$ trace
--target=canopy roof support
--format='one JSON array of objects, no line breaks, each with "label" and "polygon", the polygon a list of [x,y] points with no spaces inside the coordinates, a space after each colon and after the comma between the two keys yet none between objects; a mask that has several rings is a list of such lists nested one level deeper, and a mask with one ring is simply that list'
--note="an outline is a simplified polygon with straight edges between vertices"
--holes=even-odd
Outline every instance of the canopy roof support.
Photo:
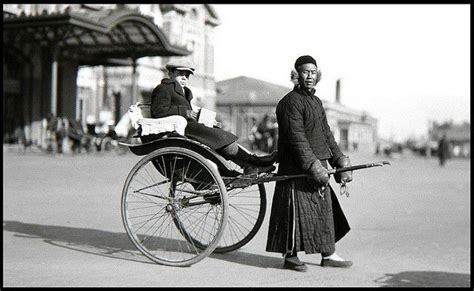
[{"label": "canopy roof support", "polygon": [[108,65],[108,58],[123,59],[131,58],[136,59],[147,56],[185,56],[191,53],[184,48],[172,45],[160,28],[155,25],[152,19],[139,13],[138,11],[123,8],[114,10],[106,9],[97,11],[91,10],[83,10],[74,11],[67,9],[62,13],[31,15],[27,16],[23,14],[19,16],[4,15],[3,22],[3,37],[4,45],[21,48],[26,44],[38,45],[52,47],[58,46],[60,50],[59,57],[76,59],[80,65]]}]

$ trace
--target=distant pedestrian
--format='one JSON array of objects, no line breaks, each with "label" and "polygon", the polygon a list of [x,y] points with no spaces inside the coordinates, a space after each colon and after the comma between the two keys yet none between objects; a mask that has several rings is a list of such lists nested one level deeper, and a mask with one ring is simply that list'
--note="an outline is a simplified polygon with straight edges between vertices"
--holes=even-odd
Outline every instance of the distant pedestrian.
[{"label": "distant pedestrian", "polygon": [[81,153],[81,141],[84,134],[80,120],[79,119],[77,120],[69,120],[69,126],[68,135],[72,143],[71,148],[71,150],[73,154],[77,153]]},{"label": "distant pedestrian", "polygon": [[258,127],[258,123],[256,118],[255,117],[251,117],[252,124],[250,130],[248,137],[249,142],[251,151],[258,150],[260,150],[259,147],[260,140],[262,137],[260,133],[259,134],[257,129]]},{"label": "distant pedestrian", "polygon": [[439,164],[442,168],[445,165],[446,161],[449,157],[449,144],[446,137],[446,133],[445,135],[444,133],[438,143],[438,150]]},{"label": "distant pedestrian", "polygon": [[50,113],[44,121],[45,127],[46,128],[45,137],[46,151],[52,153],[54,152],[53,146],[53,142],[55,134],[57,122],[57,118],[54,114]]},{"label": "distant pedestrian", "polygon": [[27,147],[27,142],[26,135],[24,129],[25,128],[21,125],[20,125],[15,128],[14,135],[15,143],[16,143],[22,147],[19,149],[25,152]]},{"label": "distant pedestrian", "polygon": [[[316,96],[314,87],[320,79],[321,74],[317,67],[316,61],[310,56],[302,56],[295,61],[295,68],[298,72],[299,85],[281,99],[277,106],[276,112],[279,134],[278,142],[279,162],[278,175],[284,175],[307,174],[310,178],[302,178],[280,181],[276,182],[269,223],[266,251],[282,253],[284,257],[284,268],[297,271],[306,271],[306,265],[300,261],[297,255],[297,251],[304,251],[308,254],[322,253],[321,267],[350,267],[352,262],[343,259],[336,254],[335,243],[348,232],[350,228],[333,190],[329,184],[328,163],[333,167],[346,167],[351,165],[349,158],[342,153],[337,144],[327,122],[326,115],[320,99]],[[336,182],[341,183],[349,183],[352,179],[352,172],[344,172],[335,176]]]},{"label": "distant pedestrian", "polygon": [[66,136],[66,128],[64,122],[65,121],[61,118],[56,118],[55,134],[57,149],[57,153],[59,154],[63,154],[63,143],[64,139]]},{"label": "distant pedestrian", "polygon": [[277,115],[273,114],[272,115],[270,118],[271,127],[270,128],[270,135],[272,142],[269,150],[270,152],[277,151],[278,149],[278,125],[277,121],[276,116]]},{"label": "distant pedestrian", "polygon": [[269,152],[269,150],[271,135],[272,126],[269,115],[265,114],[263,118],[259,123],[257,127],[257,131],[261,136],[260,142],[259,149],[264,152]]}]

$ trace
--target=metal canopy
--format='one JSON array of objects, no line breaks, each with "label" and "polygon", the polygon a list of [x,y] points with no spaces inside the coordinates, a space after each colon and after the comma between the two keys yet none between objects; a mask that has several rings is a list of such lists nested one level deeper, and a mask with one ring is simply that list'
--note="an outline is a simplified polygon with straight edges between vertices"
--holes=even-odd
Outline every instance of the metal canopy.
[{"label": "metal canopy", "polygon": [[152,19],[141,14],[137,11],[124,8],[120,9],[87,10],[83,9],[74,11],[69,8],[62,13],[45,13],[38,15],[25,15],[15,16],[3,14],[3,36],[4,46],[9,46],[21,48],[26,44],[39,45],[59,49],[60,57],[78,60],[80,65],[90,65],[109,64],[108,58],[123,59],[130,58],[135,59],[147,56],[184,56],[192,53],[183,48],[171,45],[165,35],[154,23]]}]

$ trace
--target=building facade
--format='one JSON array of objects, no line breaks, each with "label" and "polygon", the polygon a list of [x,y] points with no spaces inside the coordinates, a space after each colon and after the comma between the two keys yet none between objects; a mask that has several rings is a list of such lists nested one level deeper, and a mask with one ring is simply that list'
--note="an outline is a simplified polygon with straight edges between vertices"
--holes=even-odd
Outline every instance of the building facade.
[{"label": "building facade", "polygon": [[335,139],[338,143],[341,149],[352,151],[362,151],[370,153],[374,153],[378,137],[377,130],[378,124],[378,120],[367,113],[368,112],[353,109],[346,106],[337,101],[335,102],[330,102],[323,99],[323,106],[326,112],[328,123],[334,135]]},{"label": "building facade", "polygon": [[455,158],[470,158],[471,147],[470,146],[470,123],[466,122],[458,124],[451,122],[446,122],[442,123],[432,122],[428,132],[429,140],[428,144],[431,145],[430,154],[433,155],[438,155],[438,142],[444,135],[449,145],[449,156]]},{"label": "building facade", "polygon": [[[222,120],[227,129],[237,135],[242,142],[246,141],[250,134],[253,124],[254,118],[258,121],[262,120],[265,115],[274,116],[277,104],[286,94],[292,90],[291,88],[243,76],[234,78],[217,82],[217,101],[216,106]],[[371,116],[366,112],[353,109],[342,104],[339,92],[340,82],[338,81],[336,86],[336,97],[334,102],[322,100],[326,112],[328,123],[341,149],[351,151],[355,150],[357,151],[374,152],[377,140],[377,129],[378,123],[377,119]]]},{"label": "building facade", "polygon": [[4,88],[3,92],[4,118],[4,135],[10,135],[19,127],[23,128],[27,138],[38,144],[42,142],[45,132],[44,119],[52,114],[81,121],[84,126],[88,122],[117,122],[127,111],[129,106],[137,102],[149,103],[151,91],[167,74],[164,65],[173,58],[187,58],[196,64],[196,73],[189,84],[195,96],[194,104],[215,110],[214,53],[214,28],[221,22],[211,5],[201,4],[3,4],[3,31],[4,47],[3,64]]},{"label": "building facade", "polygon": [[278,85],[244,76],[238,77],[217,82],[217,97],[216,106],[218,114],[218,118],[222,121],[225,128],[238,136],[240,140],[246,140],[251,133],[255,121],[259,122],[263,119],[265,115],[271,116],[275,116],[275,109],[279,99],[289,92],[290,88]]}]

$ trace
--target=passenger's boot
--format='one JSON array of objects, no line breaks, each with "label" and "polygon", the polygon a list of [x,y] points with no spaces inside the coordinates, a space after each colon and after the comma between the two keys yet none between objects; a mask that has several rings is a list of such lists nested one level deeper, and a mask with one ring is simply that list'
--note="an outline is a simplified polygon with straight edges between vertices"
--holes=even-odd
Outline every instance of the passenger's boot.
[{"label": "passenger's boot", "polygon": [[225,148],[220,150],[221,154],[227,159],[232,161],[241,167],[244,171],[244,175],[250,175],[263,173],[267,173],[276,169],[273,164],[277,156],[276,152],[269,155],[263,157],[259,157],[249,152],[245,149],[235,143],[233,143]]},{"label": "passenger's boot", "polygon": [[244,173],[246,175],[257,175],[257,176],[262,173],[269,173],[275,170],[276,169],[275,166],[272,165],[268,166],[259,166],[251,165],[247,165],[243,167]]},{"label": "passenger's boot", "polygon": [[272,165],[278,161],[278,152],[276,151],[274,151],[270,154],[262,156],[258,156],[254,154],[250,154],[249,161],[252,164],[259,166],[267,166]]}]

